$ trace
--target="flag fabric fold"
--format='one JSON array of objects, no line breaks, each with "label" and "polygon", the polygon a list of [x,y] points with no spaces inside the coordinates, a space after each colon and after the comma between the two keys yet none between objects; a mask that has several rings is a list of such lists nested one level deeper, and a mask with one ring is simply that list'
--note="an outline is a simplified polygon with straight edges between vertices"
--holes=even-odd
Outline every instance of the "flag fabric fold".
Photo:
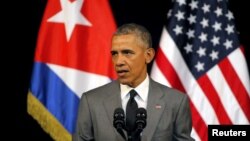
[{"label": "flag fabric fold", "polygon": [[210,124],[250,124],[250,87],[249,74],[244,53],[244,47],[240,45],[234,21],[233,13],[228,9],[227,0],[174,0],[172,8],[167,15],[167,21],[163,29],[157,54],[151,70],[151,75],[153,79],[161,83],[180,90],[184,92],[189,96],[192,115],[193,126],[192,135],[197,141],[207,141],[208,137],[207,131]]},{"label": "flag fabric fold", "polygon": [[111,9],[107,0],[49,0],[46,7],[39,31],[36,49],[30,88],[28,95],[28,112],[41,126],[45,131],[49,133],[54,140],[63,141],[71,141],[71,134],[74,132],[77,114],[79,100],[83,92],[105,84],[116,78],[115,72],[113,69],[110,53],[111,42],[110,40],[116,27],[114,19],[112,15]]}]

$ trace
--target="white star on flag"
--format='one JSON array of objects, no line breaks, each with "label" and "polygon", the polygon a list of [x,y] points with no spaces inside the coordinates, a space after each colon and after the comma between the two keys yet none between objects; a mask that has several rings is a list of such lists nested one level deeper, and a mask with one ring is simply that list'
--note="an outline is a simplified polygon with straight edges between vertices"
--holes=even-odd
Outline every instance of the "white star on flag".
[{"label": "white star on flag", "polygon": [[61,11],[55,14],[55,15],[48,19],[48,22],[63,23],[65,24],[65,27],[67,40],[68,42],[70,38],[74,28],[76,24],[88,26],[92,26],[92,24],[87,20],[89,19],[85,18],[81,12],[81,9],[83,5],[84,0],[78,0],[71,2],[68,0],[60,0],[61,5],[62,9]]}]

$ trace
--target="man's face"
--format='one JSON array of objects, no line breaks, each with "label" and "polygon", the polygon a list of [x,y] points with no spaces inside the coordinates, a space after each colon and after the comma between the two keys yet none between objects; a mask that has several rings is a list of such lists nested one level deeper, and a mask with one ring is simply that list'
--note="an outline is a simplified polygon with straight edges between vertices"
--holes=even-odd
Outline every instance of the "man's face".
[{"label": "man's face", "polygon": [[152,54],[147,52],[153,51],[153,55],[154,57],[154,52],[152,48],[148,49],[138,42],[138,40],[134,34],[129,34],[127,35],[122,35],[114,36],[112,40],[112,47],[111,52],[112,56],[112,60],[120,83],[134,87],[138,86],[146,77],[147,71],[147,63],[148,63],[153,59]]}]

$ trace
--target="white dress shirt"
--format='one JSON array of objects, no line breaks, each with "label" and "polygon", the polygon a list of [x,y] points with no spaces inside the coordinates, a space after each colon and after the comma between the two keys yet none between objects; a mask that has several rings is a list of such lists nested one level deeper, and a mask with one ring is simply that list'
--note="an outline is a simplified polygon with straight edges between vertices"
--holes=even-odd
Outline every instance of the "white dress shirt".
[{"label": "white dress shirt", "polygon": [[146,110],[148,97],[149,83],[149,76],[147,75],[146,79],[140,84],[135,88],[129,87],[128,85],[124,85],[120,84],[121,91],[121,95],[122,107],[125,112],[126,110],[126,106],[128,101],[130,97],[130,94],[129,93],[131,89],[133,89],[139,94],[135,96],[136,103],[137,101],[138,108],[145,108]]}]

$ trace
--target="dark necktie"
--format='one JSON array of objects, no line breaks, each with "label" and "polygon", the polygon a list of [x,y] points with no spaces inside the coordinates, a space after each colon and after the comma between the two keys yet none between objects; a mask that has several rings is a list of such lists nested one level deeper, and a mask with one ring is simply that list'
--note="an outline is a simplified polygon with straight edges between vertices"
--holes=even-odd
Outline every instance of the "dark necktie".
[{"label": "dark necktie", "polygon": [[136,91],[132,89],[129,93],[130,93],[130,98],[127,104],[126,109],[126,126],[128,131],[130,131],[134,130],[135,126],[136,112],[136,111],[138,108],[138,106],[134,98],[137,94],[137,92]]}]

